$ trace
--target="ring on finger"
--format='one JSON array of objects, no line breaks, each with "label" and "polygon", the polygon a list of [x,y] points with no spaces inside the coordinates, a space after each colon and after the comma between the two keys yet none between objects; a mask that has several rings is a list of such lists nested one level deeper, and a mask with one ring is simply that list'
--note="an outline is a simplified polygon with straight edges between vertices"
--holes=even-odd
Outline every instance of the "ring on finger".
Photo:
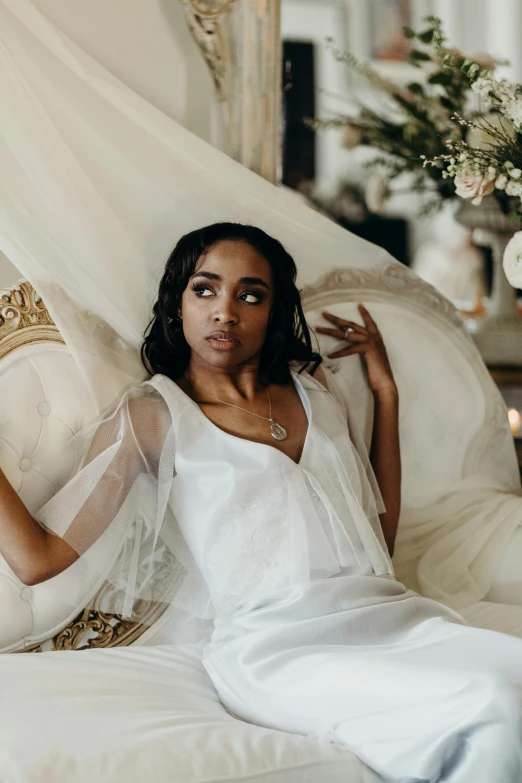
[{"label": "ring on finger", "polygon": [[341,327],[342,331],[346,334],[355,332],[355,329],[352,327],[348,325],[346,325]]}]

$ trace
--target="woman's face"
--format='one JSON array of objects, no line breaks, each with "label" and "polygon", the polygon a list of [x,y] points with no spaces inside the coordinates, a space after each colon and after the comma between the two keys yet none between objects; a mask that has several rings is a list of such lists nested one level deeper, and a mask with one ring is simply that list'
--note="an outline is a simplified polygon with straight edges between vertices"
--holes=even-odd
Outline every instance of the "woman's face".
[{"label": "woman's face", "polygon": [[[201,256],[182,296],[180,315],[182,319],[184,335],[191,349],[191,361],[199,359],[212,366],[226,368],[247,364],[251,360],[256,360],[265,342],[267,329],[274,296],[271,266],[263,256],[245,241],[237,240],[226,240],[215,244],[205,255]],[[209,337],[216,332],[224,332],[233,338],[232,342]]]}]

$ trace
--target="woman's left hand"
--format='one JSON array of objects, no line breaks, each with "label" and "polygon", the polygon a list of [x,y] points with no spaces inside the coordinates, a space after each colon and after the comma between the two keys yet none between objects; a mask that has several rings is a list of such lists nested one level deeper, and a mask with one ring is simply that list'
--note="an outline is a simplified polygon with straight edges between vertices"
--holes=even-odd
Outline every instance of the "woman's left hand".
[{"label": "woman's left hand", "polygon": [[[321,314],[337,328],[316,327],[315,331],[345,340],[350,344],[346,347],[326,355],[331,358],[338,358],[355,354],[361,354],[367,369],[369,386],[374,394],[383,395],[390,393],[397,394],[397,388],[382,337],[376,324],[364,306],[359,303],[358,308],[364,323],[364,327],[352,321],[346,320],[325,311]],[[343,327],[350,327],[351,331],[345,332]]]}]

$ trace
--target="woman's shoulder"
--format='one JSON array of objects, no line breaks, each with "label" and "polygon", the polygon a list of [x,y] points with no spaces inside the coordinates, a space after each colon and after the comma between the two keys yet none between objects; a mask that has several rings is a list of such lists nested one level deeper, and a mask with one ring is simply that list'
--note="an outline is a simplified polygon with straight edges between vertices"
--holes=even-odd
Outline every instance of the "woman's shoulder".
[{"label": "woman's shoulder", "polygon": [[147,390],[153,393],[153,390],[158,391],[163,394],[166,391],[171,394],[181,394],[186,397],[185,391],[184,393],[179,384],[169,377],[160,373],[156,373],[147,380],[143,382],[142,387]]},{"label": "woman's shoulder", "polygon": [[[346,417],[348,414],[347,402],[348,390],[345,388],[340,389],[338,380],[326,363],[319,365],[313,375],[308,372],[306,367],[298,376],[305,379],[305,383],[310,390],[314,389],[328,393],[329,398],[333,400]],[[308,363],[309,369],[313,369],[313,361]],[[304,366],[301,361],[298,366]]]},{"label": "woman's shoulder", "polygon": [[130,413],[135,415],[157,417],[163,418],[168,416],[171,420],[188,404],[189,400],[187,396],[177,384],[170,377],[160,374],[155,374],[138,385],[128,390],[124,398]]},{"label": "woman's shoulder", "polygon": [[300,378],[304,378],[309,379],[325,389],[325,391],[329,391],[328,381],[324,370],[322,364],[318,366],[313,374],[311,372],[313,369],[314,362],[312,361],[304,363],[299,361],[300,362],[291,362],[291,367],[295,368],[298,373]]}]

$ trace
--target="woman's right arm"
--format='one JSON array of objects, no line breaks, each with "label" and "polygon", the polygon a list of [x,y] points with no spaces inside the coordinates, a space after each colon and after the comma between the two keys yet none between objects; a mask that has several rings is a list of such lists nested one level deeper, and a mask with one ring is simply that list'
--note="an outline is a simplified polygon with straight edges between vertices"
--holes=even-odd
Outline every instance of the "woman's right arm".
[{"label": "woman's right arm", "polygon": [[16,492],[10,484],[2,470],[0,470],[0,551],[15,575],[26,585],[33,585],[45,580],[66,569],[78,559],[79,555],[71,546],[62,539],[45,530],[31,515]]},{"label": "woman's right arm", "polygon": [[[119,512],[132,486],[140,474],[147,473],[157,478],[161,452],[171,425],[170,413],[163,399],[158,395],[132,397],[124,401],[115,413],[97,426],[82,464],[81,470],[88,469],[89,465],[109,454],[110,460],[74,515],[66,521],[67,525],[63,537],[52,532],[54,525],[63,526],[63,516],[54,516],[53,498],[50,502],[52,511],[47,513],[47,524],[33,518],[0,469],[0,552],[19,580],[28,585],[34,585],[56,576],[74,563],[106,530]],[[67,497],[61,502],[67,513],[70,507]],[[72,486],[73,504],[77,501],[77,490]]]}]

